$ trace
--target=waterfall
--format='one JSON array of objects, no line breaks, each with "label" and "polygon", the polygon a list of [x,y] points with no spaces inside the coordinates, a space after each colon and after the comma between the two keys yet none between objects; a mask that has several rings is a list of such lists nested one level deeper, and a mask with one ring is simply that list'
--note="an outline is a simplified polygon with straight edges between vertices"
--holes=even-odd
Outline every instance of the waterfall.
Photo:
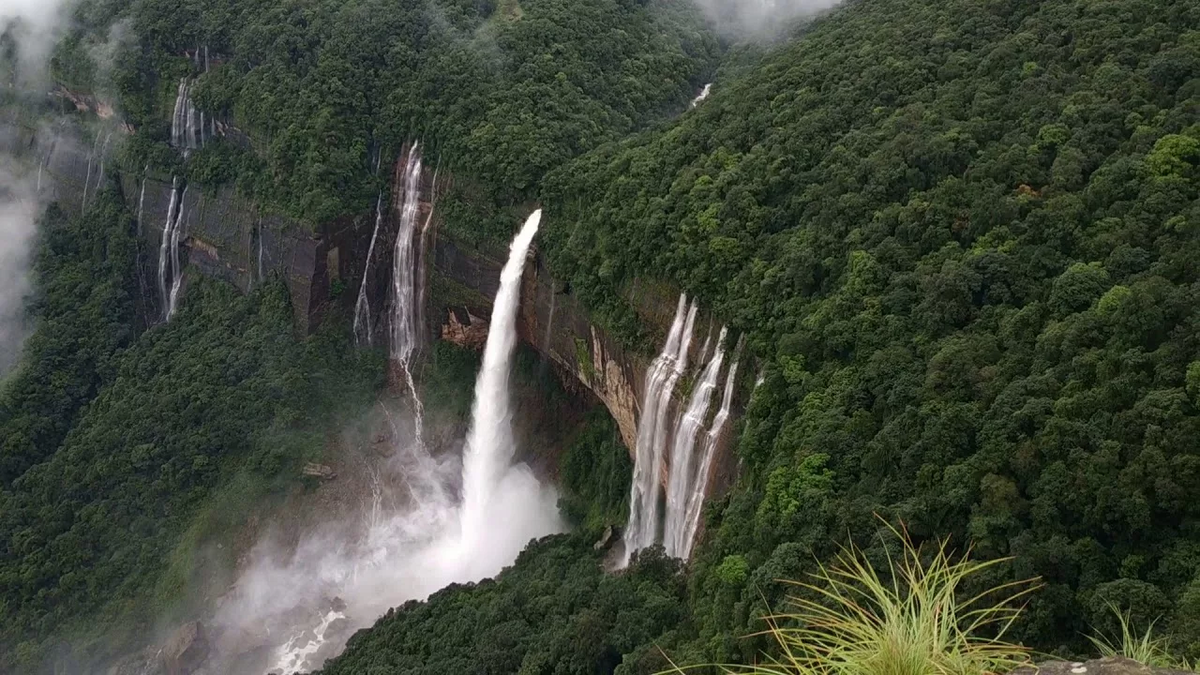
[{"label": "waterfall", "polygon": [[170,233],[170,251],[173,279],[169,295],[165,320],[169,321],[177,309],[178,296],[181,288],[183,272],[179,256],[181,223],[184,217],[184,204],[186,199],[188,187],[186,184],[180,197],[176,217]]},{"label": "waterfall", "polygon": [[711,92],[712,83],[706,83],[697,97],[692,102],[690,107],[695,108],[709,96]]},{"label": "waterfall", "polygon": [[137,215],[138,229],[140,233],[143,229],[143,223],[144,203],[148,169],[148,164],[143,173],[143,178],[141,184]]},{"label": "waterfall", "polygon": [[651,545],[657,540],[659,501],[661,491],[661,472],[668,436],[668,419],[670,415],[670,402],[676,383],[685,369],[698,305],[693,303],[689,310],[686,295],[681,295],[665,346],[647,371],[636,443],[635,462],[630,501],[630,514],[625,534],[625,565],[635,551]]},{"label": "waterfall", "polygon": [[261,215],[257,223],[258,240],[257,263],[258,278],[260,283],[264,282],[265,278],[263,264],[264,251],[263,236],[263,229]]},{"label": "waterfall", "polygon": [[99,145],[99,141],[102,130],[99,130],[94,141],[92,151],[88,154],[87,168],[81,201],[81,211],[86,211],[88,190],[92,173],[92,168],[95,154]]},{"label": "waterfall", "polygon": [[[213,623],[232,632],[269,633],[273,648],[271,672],[310,672],[326,657],[339,653],[354,630],[371,625],[378,616],[411,599],[423,599],[447,584],[477,582],[510,566],[531,539],[562,531],[554,488],[541,485],[526,465],[513,462],[515,450],[508,379],[517,340],[516,327],[522,273],[542,212],[535,211],[512,243],[510,257],[502,272],[481,369],[477,378],[471,423],[461,465],[463,490],[459,501],[445,485],[445,466],[418,445],[370,469],[369,495],[364,493],[362,529],[341,527],[305,536],[285,560],[264,551],[242,570],[232,593],[223,598]],[[385,405],[380,406],[398,440],[402,433]]]},{"label": "waterfall", "polygon": [[201,112],[199,123],[197,119],[198,113],[190,96],[191,78],[183,77],[180,81],[177,90],[177,94],[172,117],[171,143],[173,147],[180,148],[186,151],[196,149],[199,145],[197,138],[198,128],[203,127],[203,117]]},{"label": "waterfall", "polygon": [[367,291],[367,285],[370,267],[379,231],[383,220],[382,201],[382,191],[377,198],[375,223],[368,250],[358,296],[356,301],[353,325],[353,332],[357,345],[370,345],[372,340],[371,316]]},{"label": "waterfall", "polygon": [[696,439],[706,420],[711,401],[724,360],[724,341],[728,330],[722,328],[712,357],[708,362],[694,386],[687,408],[680,418],[675,432],[670,456],[664,536],[664,543],[667,554],[676,557],[687,557],[681,552],[687,547],[686,528],[687,507],[699,478],[698,473],[694,467]]},{"label": "waterfall", "polygon": [[500,288],[495,299],[481,368],[476,382],[471,424],[464,452],[462,534],[465,547],[476,547],[487,539],[487,530],[498,525],[488,516],[497,505],[494,498],[502,479],[514,456],[515,446],[511,424],[511,404],[508,386],[511,362],[517,341],[516,323],[520,296],[521,278],[529,249],[542,215],[540,209],[532,213],[511,245],[509,258],[501,272]]},{"label": "waterfall", "polygon": [[417,218],[419,211],[422,164],[419,144],[415,142],[409,148],[403,174],[403,193],[393,257],[393,276],[391,358],[398,364],[413,400],[416,445],[423,445],[423,407],[415,386],[410,362],[419,340],[419,316],[417,282],[419,275],[416,265],[421,253],[415,249],[424,241],[423,233],[418,231]]},{"label": "waterfall", "polygon": [[171,194],[165,221],[161,235],[158,265],[158,276],[159,294],[163,309],[164,321],[169,315],[170,298],[166,279],[169,271],[169,253],[171,238],[171,232],[175,220],[175,213],[179,195],[179,181],[178,177],[173,177]]},{"label": "waterfall", "polygon": [[[721,406],[713,420],[707,434],[703,438],[703,445],[700,455],[700,463],[696,470],[692,488],[687,496],[683,511],[682,528],[674,554],[685,560],[689,558],[693,545],[707,491],[712,465],[717,449],[729,420],[739,364],[736,355],[727,373],[723,392]],[[740,353],[741,345],[740,340],[736,351]]]}]

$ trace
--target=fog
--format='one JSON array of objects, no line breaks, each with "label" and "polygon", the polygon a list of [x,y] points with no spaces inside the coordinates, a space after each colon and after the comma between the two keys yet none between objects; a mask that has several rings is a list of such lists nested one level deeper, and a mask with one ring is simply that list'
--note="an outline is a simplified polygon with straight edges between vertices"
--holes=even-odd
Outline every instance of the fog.
[{"label": "fog", "polygon": [[6,33],[15,40],[20,69],[19,74],[23,84],[39,82],[43,79],[48,58],[65,24],[71,0],[0,0],[0,33]]},{"label": "fog", "polygon": [[813,15],[839,4],[840,0],[694,0],[714,24],[719,32],[727,37],[745,40],[771,39],[791,28],[796,20]]},{"label": "fog", "polygon": [[19,359],[21,345],[29,330],[24,315],[24,301],[30,290],[29,272],[34,241],[36,220],[40,211],[36,193],[36,184],[14,164],[0,155],[0,376],[6,374]]}]

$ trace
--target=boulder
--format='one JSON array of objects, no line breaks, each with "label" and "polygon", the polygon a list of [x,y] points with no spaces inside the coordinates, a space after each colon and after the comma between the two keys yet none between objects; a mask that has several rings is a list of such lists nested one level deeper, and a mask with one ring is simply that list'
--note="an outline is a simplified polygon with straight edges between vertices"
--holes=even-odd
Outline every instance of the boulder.
[{"label": "boulder", "polygon": [[333,480],[336,476],[335,471],[330,466],[309,462],[304,467],[302,471],[302,475],[316,477],[322,480]]},{"label": "boulder", "polygon": [[191,675],[200,667],[208,656],[210,651],[210,645],[202,623],[198,621],[194,621],[181,625],[163,646],[161,656],[165,672],[169,675]]}]

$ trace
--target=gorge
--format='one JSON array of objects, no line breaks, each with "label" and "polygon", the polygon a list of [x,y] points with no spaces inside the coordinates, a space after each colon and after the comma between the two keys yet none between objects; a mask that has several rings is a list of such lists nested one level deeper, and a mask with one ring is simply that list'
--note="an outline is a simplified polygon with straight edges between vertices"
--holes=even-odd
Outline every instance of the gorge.
[{"label": "gorge", "polygon": [[[1200,348],[1197,339],[1200,177],[1200,13],[1186,0],[1052,0],[1034,4],[852,0],[788,22],[799,2],[757,18],[698,0],[429,0],[400,4],[366,0],[75,0],[51,29],[37,32],[0,10],[0,215],[29,224],[0,243],[8,287],[0,295],[0,674],[41,675],[393,674],[645,675],[718,663],[756,675],[780,658],[785,675],[855,672],[845,657],[888,658],[864,632],[843,652],[809,598],[896,575],[933,580],[950,616],[977,597],[1003,637],[960,621],[954,640],[922,656],[923,670],[1008,673],[1047,653],[1076,668],[1141,672],[1144,666],[1094,655],[1129,652],[1122,635],[1146,635],[1145,665],[1188,672],[1200,657],[1200,512],[1188,496],[1200,489]],[[855,604],[890,617],[887,598]]]}]

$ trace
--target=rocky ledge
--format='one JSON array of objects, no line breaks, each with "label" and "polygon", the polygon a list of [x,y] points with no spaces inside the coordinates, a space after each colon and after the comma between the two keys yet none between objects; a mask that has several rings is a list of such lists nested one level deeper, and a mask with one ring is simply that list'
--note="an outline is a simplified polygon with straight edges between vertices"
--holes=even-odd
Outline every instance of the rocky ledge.
[{"label": "rocky ledge", "polygon": [[1082,662],[1051,661],[1032,667],[1017,669],[1010,675],[1196,675],[1187,671],[1152,668],[1130,659],[1122,657],[1109,657]]}]

